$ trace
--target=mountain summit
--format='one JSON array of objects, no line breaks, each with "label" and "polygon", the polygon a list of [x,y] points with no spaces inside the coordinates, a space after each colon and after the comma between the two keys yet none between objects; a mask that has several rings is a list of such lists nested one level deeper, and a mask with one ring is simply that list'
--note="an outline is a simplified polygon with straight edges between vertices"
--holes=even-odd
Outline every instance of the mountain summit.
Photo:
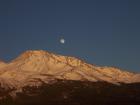
[{"label": "mountain summit", "polygon": [[33,51],[31,50],[23,53],[20,56],[13,60],[9,63],[1,63],[0,61],[0,80],[1,88],[8,89],[12,89],[14,90],[8,93],[13,96],[14,96],[16,92],[21,92],[23,87],[28,86],[40,86],[44,84],[48,84],[52,83],[58,79],[63,80],[85,81],[96,82],[105,81],[114,84],[125,83],[129,83],[140,82],[140,75],[121,70],[116,68],[110,67],[101,67],[93,65],[87,63],[82,60],[72,57],[64,56],[51,53],[41,50],[37,50]]}]

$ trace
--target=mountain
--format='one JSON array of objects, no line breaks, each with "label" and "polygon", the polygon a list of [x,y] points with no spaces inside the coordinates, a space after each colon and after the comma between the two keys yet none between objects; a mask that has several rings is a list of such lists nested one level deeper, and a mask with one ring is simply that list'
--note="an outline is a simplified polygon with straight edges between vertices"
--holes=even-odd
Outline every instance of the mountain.
[{"label": "mountain", "polygon": [[121,70],[117,68],[111,67],[101,67],[94,65],[89,64],[81,60],[74,57],[71,57],[54,54],[46,51],[40,50],[32,50],[22,53],[20,56],[8,63],[0,62],[0,90],[1,88],[0,95],[0,100],[3,100],[4,98],[9,96],[13,98],[16,98],[18,93],[23,93],[25,87],[34,87],[38,88],[47,84],[49,85],[57,82],[58,80],[63,81],[69,81],[90,82],[95,83],[100,82],[104,82],[115,85],[126,84],[139,83],[140,81],[140,74],[137,74]]},{"label": "mountain", "polygon": [[6,67],[6,63],[2,60],[0,60],[0,68],[4,67],[5,65]]}]

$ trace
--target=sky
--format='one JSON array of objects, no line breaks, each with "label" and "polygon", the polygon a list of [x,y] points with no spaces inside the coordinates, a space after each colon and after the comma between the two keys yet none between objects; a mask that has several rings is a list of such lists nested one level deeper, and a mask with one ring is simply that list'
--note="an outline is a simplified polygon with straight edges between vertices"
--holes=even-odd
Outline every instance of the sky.
[{"label": "sky", "polygon": [[[120,68],[126,70],[134,72],[140,72],[140,0],[0,0],[0,58],[6,61],[9,61],[17,57],[21,53],[27,50],[45,50],[59,54],[64,55],[77,57],[82,59],[89,63],[96,65],[103,66],[112,66]],[[65,38],[65,43],[63,44],[59,42],[61,38]]]}]

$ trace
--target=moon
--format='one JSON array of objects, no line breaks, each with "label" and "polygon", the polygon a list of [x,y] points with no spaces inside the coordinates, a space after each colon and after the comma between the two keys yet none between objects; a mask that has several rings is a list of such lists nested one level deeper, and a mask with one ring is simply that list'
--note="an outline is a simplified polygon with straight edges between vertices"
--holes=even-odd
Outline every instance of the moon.
[{"label": "moon", "polygon": [[65,43],[65,39],[63,38],[61,38],[60,41],[61,44],[64,44]]}]

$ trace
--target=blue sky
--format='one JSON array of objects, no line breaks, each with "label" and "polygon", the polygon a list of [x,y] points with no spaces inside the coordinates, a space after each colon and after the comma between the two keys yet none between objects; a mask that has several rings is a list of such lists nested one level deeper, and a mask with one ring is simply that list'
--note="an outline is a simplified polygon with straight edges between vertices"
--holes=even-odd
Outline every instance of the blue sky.
[{"label": "blue sky", "polygon": [[[42,49],[54,52],[60,54],[64,55],[73,56],[83,59],[92,64],[100,65],[104,66],[114,66],[123,69],[136,72],[140,72],[140,17],[140,1],[136,0],[68,0],[19,0],[0,0],[0,58],[8,61],[15,58],[22,52],[31,49]],[[60,44],[59,41],[61,37],[65,38],[66,42],[65,44]]]}]

